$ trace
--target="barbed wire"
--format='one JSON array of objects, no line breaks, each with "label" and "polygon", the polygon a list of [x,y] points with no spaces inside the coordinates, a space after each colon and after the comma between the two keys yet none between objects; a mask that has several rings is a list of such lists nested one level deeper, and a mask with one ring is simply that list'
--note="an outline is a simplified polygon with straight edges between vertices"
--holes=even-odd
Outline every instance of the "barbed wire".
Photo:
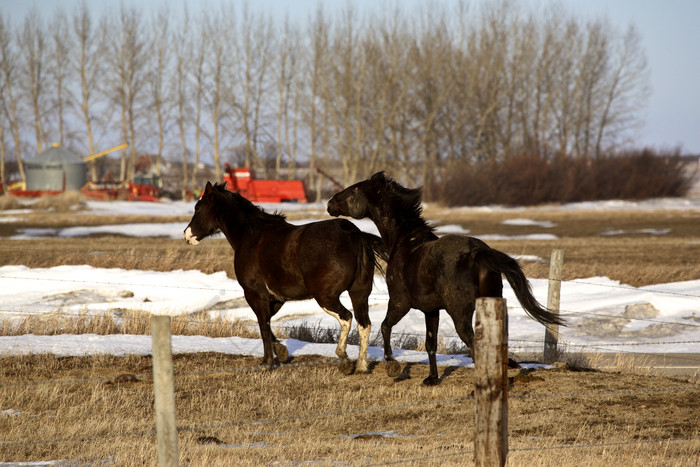
[{"label": "barbed wire", "polygon": [[604,284],[588,282],[579,279],[567,280],[550,278],[552,279],[539,279],[542,280],[550,280],[555,282],[558,281],[563,284],[568,283],[580,284],[598,287],[613,288],[631,291],[640,291],[650,293],[657,293],[669,295],[673,295],[694,298],[700,298],[700,295],[686,293],[682,292],[658,290],[649,290],[642,288],[649,286],[635,287],[622,284],[618,285],[612,284]]}]

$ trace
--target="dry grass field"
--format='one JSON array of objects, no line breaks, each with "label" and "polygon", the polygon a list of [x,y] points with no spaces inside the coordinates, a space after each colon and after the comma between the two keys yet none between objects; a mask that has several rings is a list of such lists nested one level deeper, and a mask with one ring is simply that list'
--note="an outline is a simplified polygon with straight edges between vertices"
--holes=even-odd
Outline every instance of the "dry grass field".
[{"label": "dry grass field", "polygon": [[[275,371],[259,369],[257,358],[216,354],[175,355],[177,420],[181,463],[189,465],[382,465],[394,463],[413,465],[461,465],[473,463],[474,404],[470,396],[474,388],[474,369],[440,367],[441,384],[433,388],[421,385],[428,367],[408,364],[397,381],[386,376],[383,362],[374,362],[369,375],[344,375],[335,363],[317,357],[298,357]],[[700,400],[697,383],[632,371],[621,364],[608,371],[595,370],[596,362],[585,356],[568,355],[557,368],[524,374],[512,369],[509,396],[509,465],[698,465],[700,455]],[[11,462],[69,459],[71,464],[155,465],[157,461],[154,427],[152,371],[150,357],[93,356],[88,358],[63,358],[47,355],[0,357],[0,461]],[[424,215],[437,223],[462,225],[476,236],[496,233],[509,235],[544,232],[559,236],[557,241],[509,240],[487,242],[510,254],[533,255],[548,260],[552,248],[564,249],[564,280],[604,275],[634,286],[700,279],[700,213],[696,211],[599,211],[571,212],[548,210],[488,213],[472,210],[446,210],[430,205]],[[126,217],[99,218],[60,209],[50,214],[35,212],[15,221],[0,223],[0,265],[19,264],[35,267],[74,264],[154,270],[197,269],[207,272],[224,270],[233,277],[231,250],[222,238],[208,241],[193,249],[180,240],[110,236],[64,239],[5,240],[22,228],[145,222],[153,219]],[[70,325],[75,332],[149,333],[148,320],[135,314],[132,327],[117,327],[108,320]],[[173,326],[174,334],[196,332],[211,336],[247,334],[249,328],[227,328],[226,323],[209,323],[194,331],[176,320]],[[549,229],[501,225],[502,220],[515,217],[550,221],[556,225]],[[59,316],[54,323],[27,322],[23,332],[50,333],[52,329],[66,329]],[[528,277],[547,277],[549,264],[524,262]],[[671,229],[664,236],[639,233],[641,229]],[[599,235],[610,228],[627,232],[612,236]],[[186,218],[160,219],[156,222],[187,222]]]},{"label": "dry grass field", "polygon": [[[216,354],[175,355],[177,421],[180,458],[182,465],[384,465],[388,463],[415,465],[466,465],[473,463],[474,401],[469,397],[473,390],[474,369],[442,368],[443,382],[435,388],[421,385],[428,368],[420,364],[406,367],[401,382],[386,377],[383,363],[376,363],[369,375],[342,375],[334,362],[329,364],[317,357],[299,357],[275,371],[256,370],[257,358]],[[613,372],[580,371],[564,367],[522,375],[512,369],[509,393],[509,465],[696,465],[700,451],[700,400],[697,386],[678,380]],[[150,358],[98,356],[87,358],[57,358],[46,356],[2,358],[0,460],[14,462],[47,459],[80,459],[79,463],[107,463],[111,465],[154,465],[157,461],[154,428],[153,393]]]}]

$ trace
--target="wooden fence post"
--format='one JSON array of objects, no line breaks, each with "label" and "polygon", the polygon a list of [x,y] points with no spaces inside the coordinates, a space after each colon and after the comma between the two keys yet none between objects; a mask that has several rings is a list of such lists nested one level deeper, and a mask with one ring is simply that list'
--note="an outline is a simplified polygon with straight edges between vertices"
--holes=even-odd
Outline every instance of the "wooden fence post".
[{"label": "wooden fence post", "polygon": [[158,464],[163,467],[177,466],[179,462],[174,391],[174,374],[171,347],[171,318],[167,316],[160,316],[152,315],[151,320],[154,388],[158,457]]},{"label": "wooden fence post", "polygon": [[474,442],[475,464],[479,466],[505,466],[508,448],[507,393],[508,381],[507,374],[508,352],[508,328],[506,300],[501,298],[479,298],[476,302],[475,337],[474,347],[475,381],[475,429]]},{"label": "wooden fence post", "polygon": [[[560,297],[563,262],[563,250],[554,249],[551,254],[550,268],[548,290],[547,308],[558,315],[560,306]],[[544,363],[553,363],[558,358],[558,338],[559,326],[555,324],[546,325],[544,345],[543,357]]]}]

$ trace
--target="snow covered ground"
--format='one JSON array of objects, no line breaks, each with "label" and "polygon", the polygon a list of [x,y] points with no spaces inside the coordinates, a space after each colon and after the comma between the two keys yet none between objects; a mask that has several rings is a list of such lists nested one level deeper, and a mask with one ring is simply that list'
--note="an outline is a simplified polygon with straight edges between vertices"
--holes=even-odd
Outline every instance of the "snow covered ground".
[{"label": "snow covered ground", "polygon": [[[88,266],[61,266],[50,268],[29,268],[22,266],[2,266],[0,270],[0,317],[11,320],[24,315],[60,311],[67,313],[113,313],[121,309],[136,309],[151,313],[175,315],[207,310],[209,315],[255,322],[255,316],[245,304],[241,286],[223,273],[207,274],[193,270],[162,272],[96,268]],[[561,311],[571,325],[560,329],[560,340],[569,350],[603,352],[700,352],[700,273],[698,280],[635,288],[604,277],[596,277],[562,283]],[[0,354],[49,353],[59,355],[116,354],[150,354],[150,336],[110,335],[25,336],[0,336]],[[13,239],[47,236],[72,237],[89,235],[96,232],[140,236],[164,236],[181,239],[184,223],[154,223],[147,224],[21,230]],[[526,316],[508,284],[504,282],[504,293],[509,309],[509,337],[511,350],[542,351],[545,328]],[[234,354],[263,355],[260,339],[173,336],[173,352],[180,353],[214,351]],[[172,202],[166,203],[88,202],[90,214],[139,214],[155,217],[193,214],[193,203]],[[322,311],[314,301],[287,302],[273,320],[273,325],[292,326],[304,322],[317,326],[338,329],[337,321]],[[555,209],[664,209],[699,210],[700,201],[680,199],[632,203],[626,202],[580,203],[559,207]],[[374,335],[385,314],[388,296],[384,279],[377,275],[369,305]],[[335,358],[335,344],[314,344],[288,339],[287,345],[292,355],[311,353]],[[421,340],[425,331],[423,314],[413,309],[394,329],[394,333],[415,333]],[[535,222],[518,215],[519,209],[507,209],[515,215],[506,223],[537,225],[544,232],[528,237],[532,240],[553,238],[545,231],[552,225]],[[264,205],[267,210],[325,212],[324,204],[295,205]],[[457,339],[451,319],[443,311],[440,322],[440,337],[446,340]],[[540,302],[546,302],[548,280],[532,279],[533,292]],[[424,352],[396,351],[397,359],[404,361],[428,362]],[[439,363],[445,365],[470,365],[471,360],[462,356],[439,356]],[[437,233],[468,233],[459,226],[441,226]],[[0,220],[23,216],[23,211],[0,211]],[[382,360],[382,350],[373,346],[368,357],[375,360]],[[368,221],[358,221],[361,229],[377,233],[374,225]],[[349,346],[348,354],[357,357],[357,347]],[[520,258],[526,261],[545,261],[540,258]],[[664,232],[649,231],[648,235],[664,235]],[[344,303],[350,308],[349,298],[344,294]],[[503,238],[495,231],[492,238]],[[489,207],[476,210],[505,208]],[[233,305],[222,307],[225,301]]]}]

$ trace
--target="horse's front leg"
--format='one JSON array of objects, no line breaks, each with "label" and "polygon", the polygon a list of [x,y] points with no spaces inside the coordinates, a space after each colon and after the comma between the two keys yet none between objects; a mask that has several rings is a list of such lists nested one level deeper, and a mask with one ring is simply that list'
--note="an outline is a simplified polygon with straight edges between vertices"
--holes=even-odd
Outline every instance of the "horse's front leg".
[{"label": "horse's front leg", "polygon": [[429,376],[423,380],[423,384],[431,386],[439,383],[439,381],[436,361],[437,341],[437,336],[439,324],[439,308],[425,313],[426,331],[426,350],[428,354],[429,364]]},{"label": "horse's front leg", "polygon": [[382,321],[381,330],[383,338],[384,348],[384,357],[386,361],[386,367],[387,375],[391,377],[398,377],[401,372],[400,364],[394,359],[391,343],[391,334],[393,326],[397,324],[408,312],[411,307],[407,304],[402,304],[390,298],[386,318]]},{"label": "horse's front leg", "polygon": [[278,367],[280,364],[279,360],[275,354],[274,355],[273,342],[276,340],[271,330],[269,319],[262,319],[258,316],[259,327],[263,343],[264,357],[263,355],[262,365],[270,368],[270,369]]},{"label": "horse's front leg", "polygon": [[248,303],[256,315],[260,331],[261,337],[263,341],[263,356],[262,365],[271,368],[278,367],[280,363],[274,352],[273,343],[277,341],[271,330],[270,322],[271,318],[271,313],[273,309],[271,301],[264,297],[261,297],[251,292],[246,291],[245,296]]},{"label": "horse's front leg", "polygon": [[[272,344],[274,352],[278,360],[283,363],[287,362],[288,358],[288,350],[285,345],[278,341],[275,335],[270,328],[270,332],[272,339]],[[273,317],[279,310],[284,303],[283,301],[275,300],[270,300],[270,316]]]}]

